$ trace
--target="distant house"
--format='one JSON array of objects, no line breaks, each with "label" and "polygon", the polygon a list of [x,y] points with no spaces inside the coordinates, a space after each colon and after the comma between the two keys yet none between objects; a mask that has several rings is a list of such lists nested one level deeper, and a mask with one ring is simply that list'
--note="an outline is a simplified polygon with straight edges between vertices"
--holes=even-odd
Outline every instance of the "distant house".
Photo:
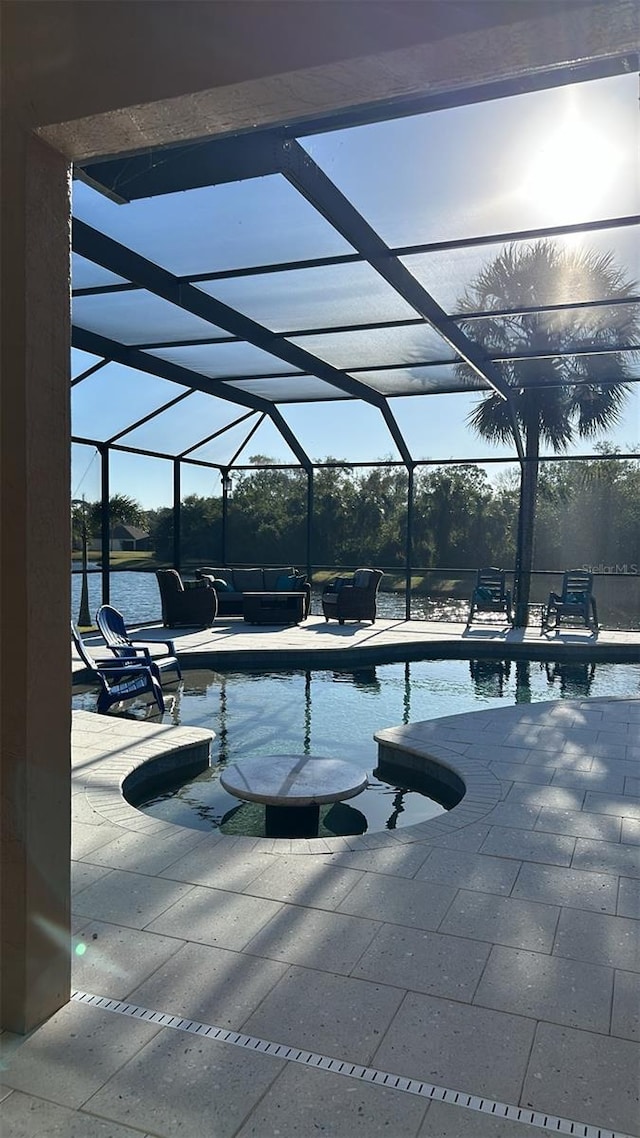
[{"label": "distant house", "polygon": [[139,527],[122,523],[119,523],[111,528],[110,547],[112,551],[148,551],[150,547],[149,532]]}]

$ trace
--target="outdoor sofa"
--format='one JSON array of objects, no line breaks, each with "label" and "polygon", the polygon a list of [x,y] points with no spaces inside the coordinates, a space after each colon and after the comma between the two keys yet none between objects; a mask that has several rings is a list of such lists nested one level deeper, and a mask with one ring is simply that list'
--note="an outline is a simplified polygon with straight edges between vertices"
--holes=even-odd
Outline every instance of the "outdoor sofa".
[{"label": "outdoor sofa", "polygon": [[218,603],[217,616],[243,616],[243,593],[303,592],[304,596],[303,615],[307,618],[310,608],[311,588],[305,576],[292,567],[270,568],[221,568],[205,566],[195,570],[196,579],[204,581],[216,591]]}]

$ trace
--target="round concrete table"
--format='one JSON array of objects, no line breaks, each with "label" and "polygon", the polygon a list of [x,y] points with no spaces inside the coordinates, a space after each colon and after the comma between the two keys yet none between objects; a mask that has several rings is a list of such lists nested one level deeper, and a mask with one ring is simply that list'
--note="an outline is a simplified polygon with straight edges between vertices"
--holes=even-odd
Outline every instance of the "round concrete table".
[{"label": "round concrete table", "polygon": [[238,798],[265,804],[265,832],[268,837],[309,837],[318,835],[320,805],[340,801],[354,797],[363,791],[367,784],[367,772],[343,760],[319,756],[281,755],[265,755],[244,760],[229,767],[220,775],[220,782],[225,789]]}]

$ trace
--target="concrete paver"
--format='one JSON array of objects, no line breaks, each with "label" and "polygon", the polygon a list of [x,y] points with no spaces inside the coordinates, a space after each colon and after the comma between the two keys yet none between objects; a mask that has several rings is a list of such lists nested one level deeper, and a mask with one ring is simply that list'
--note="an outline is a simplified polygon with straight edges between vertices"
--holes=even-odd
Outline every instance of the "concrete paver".
[{"label": "concrete paver", "polygon": [[74,950],[72,958],[72,981],[74,988],[117,999],[122,999],[130,995],[132,988],[139,984],[178,952],[183,942],[175,938],[161,936],[120,926],[116,924],[90,919],[83,924],[82,929],[74,938]]},{"label": "concrete paver", "polygon": [[173,1015],[194,1018],[200,1021],[238,1030],[287,971],[287,964],[251,957],[239,952],[199,944],[174,941],[177,950],[167,961],[149,973],[148,977],[128,994],[130,1001],[147,1008],[158,1009]]},{"label": "concrete paver", "polygon": [[71,889],[72,897],[86,887],[106,875],[109,871],[108,867],[77,861],[71,863]]},{"label": "concrete paver", "polygon": [[609,1028],[614,974],[613,969],[580,961],[566,960],[545,954],[495,946],[474,997],[474,1003],[499,1010],[515,1011],[537,1019],[607,1033]]},{"label": "concrete paver", "polygon": [[640,822],[634,819],[622,817],[622,825],[621,842],[633,845],[640,845]]},{"label": "concrete paver", "polygon": [[[181,938],[188,932],[189,940],[220,947],[238,950],[243,949],[259,929],[280,912],[281,906],[269,900],[249,897],[244,898],[234,892],[196,886],[186,886],[179,894],[180,898],[173,904],[168,902],[161,914],[154,920],[150,920],[147,926],[150,931]],[[172,882],[162,881],[163,885],[169,890],[174,887]]]},{"label": "concrete paver", "polygon": [[271,856],[267,867],[243,891],[249,894],[316,908],[335,910],[363,878],[363,872],[327,863],[325,858],[284,857],[275,859]]},{"label": "concrete paver", "polygon": [[490,945],[474,940],[392,925],[383,925],[353,971],[354,975],[403,988],[467,1002],[471,1001],[489,956]]},{"label": "concrete paver", "polygon": [[152,836],[130,831],[120,832],[119,836],[96,849],[86,856],[92,864],[109,868],[127,870],[134,866],[139,873],[157,875],[188,851],[206,842],[206,835],[196,830],[179,830],[175,828],[178,832],[166,835],[161,844]]},{"label": "concrete paver", "polygon": [[162,880],[153,876],[117,870],[113,870],[80,892],[74,901],[74,909],[79,914],[140,929],[144,928],[152,920],[190,892],[192,887]]},{"label": "concrete paver", "polygon": [[456,935],[467,935],[494,944],[502,944],[517,948],[526,948],[539,952],[551,952],[560,910],[557,906],[473,892],[460,889],[449,911],[439,927],[439,931]]},{"label": "concrete paver", "polygon": [[182,857],[174,859],[160,875],[171,880],[236,891],[241,891],[248,886],[266,869],[272,866],[273,858],[269,855],[248,849],[239,849],[234,845],[227,846],[226,841],[215,838],[206,837],[203,843]]},{"label": "concrete paver", "polygon": [[514,860],[470,853],[463,850],[450,850],[441,848],[433,850],[430,857],[415,874],[415,878],[429,881],[435,884],[452,885],[482,892],[509,895],[520,870],[520,863]]},{"label": "concrete paver", "polygon": [[368,1064],[403,1000],[405,994],[402,989],[351,976],[343,976],[292,966],[243,1025],[243,1031],[253,1036],[319,1052],[334,1057],[347,1057],[351,1063]]},{"label": "concrete paver", "polygon": [[126,1020],[101,1009],[93,1009],[91,1017],[81,1005],[70,1002],[26,1039],[6,1032],[0,1035],[0,1052],[3,1082],[10,1087],[69,1108],[79,1108],[129,1059],[137,1054],[161,1029],[146,1022]]},{"label": "concrete paver", "polygon": [[279,1135],[285,1138],[308,1138],[312,1135],[326,1135],[335,1138],[415,1138],[428,1106],[424,1099],[404,1094],[392,1088],[341,1077],[330,1072],[307,1070],[290,1064],[272,1085],[238,1134],[236,1138],[265,1138]]},{"label": "concrete paver", "polygon": [[575,839],[546,832],[494,826],[480,848],[482,853],[505,857],[512,857],[524,861],[569,866],[575,850]]},{"label": "concrete paver", "polygon": [[618,889],[618,878],[608,875],[553,866],[546,866],[530,863],[523,863],[511,892],[512,897],[544,902],[607,913],[615,914]]},{"label": "concrete paver", "polygon": [[431,848],[422,843],[403,844],[395,842],[392,847],[369,850],[351,850],[330,854],[326,860],[331,864],[346,866],[353,869],[362,869],[372,873],[379,873],[395,876],[412,878],[417,875],[423,865],[433,854]]},{"label": "concrete paver", "polygon": [[512,1103],[519,1096],[528,1061],[535,1028],[535,1020],[416,993],[409,993],[384,1038],[373,1060],[375,1066],[449,1088],[465,1090],[472,1087],[474,1094]]},{"label": "concrete paver", "polygon": [[582,910],[565,908],[561,913],[554,946],[554,954],[581,960],[604,963],[619,968],[640,972],[640,920],[589,912]]},{"label": "concrete paver", "polygon": [[596,1126],[616,1129],[628,1134],[637,1134],[640,1118],[638,1106],[638,1078],[640,1055],[638,1044],[600,1034],[542,1022],[538,1026],[522,1094],[523,1102],[534,1109],[552,1113]]},{"label": "concrete paver", "polygon": [[615,973],[611,1034],[640,1042],[640,986],[637,974],[618,970]]},{"label": "concrete paver", "polygon": [[577,838],[575,845],[575,850],[572,861],[572,866],[576,868],[631,877],[640,878],[640,851],[636,846],[626,843],[615,844],[615,843]]},{"label": "concrete paver", "polygon": [[453,886],[434,884],[428,881],[397,879],[381,875],[368,875],[356,884],[339,907],[339,911],[351,914],[424,929],[436,929],[455,898],[456,890]]},{"label": "concrete paver", "polygon": [[341,913],[290,905],[280,907],[276,917],[263,927],[247,945],[247,951],[256,955],[331,972],[348,974],[369,945],[379,928],[381,922]]},{"label": "concrete paver", "polygon": [[640,879],[636,879],[621,877],[619,882],[617,915],[640,919]]},{"label": "concrete paver", "polygon": [[423,1125],[417,1138],[540,1138],[545,1132],[536,1127],[521,1122],[497,1118],[485,1113],[481,1114],[472,1110],[462,1110],[458,1107],[443,1102],[433,1101],[429,1106]]},{"label": "concrete paver", "polygon": [[115,1074],[86,1104],[88,1109],[106,1118],[150,1131],[162,1138],[202,1138],[215,1118],[215,1138],[231,1138],[283,1068],[283,1061],[273,1057],[244,1052],[240,1063],[236,1050],[210,1039],[184,1035],[165,1029]]},{"label": "concrete paver", "polygon": [[117,1124],[95,1117],[84,1111],[76,1111],[18,1091],[9,1092],[2,1105],[2,1120],[5,1133],[13,1138],[72,1138],[143,1138],[139,1130]]},{"label": "concrete paver", "polygon": [[620,818],[598,813],[586,813],[586,807],[581,810],[564,810],[552,808],[542,807],[534,824],[534,829],[577,837],[593,838],[602,841],[620,841],[622,825]]}]

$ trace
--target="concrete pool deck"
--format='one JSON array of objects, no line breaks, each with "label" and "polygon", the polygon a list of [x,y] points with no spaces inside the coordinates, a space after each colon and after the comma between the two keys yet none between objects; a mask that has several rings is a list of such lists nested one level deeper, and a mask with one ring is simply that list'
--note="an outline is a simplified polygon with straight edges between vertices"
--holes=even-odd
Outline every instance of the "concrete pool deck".
[{"label": "concrete pool deck", "polygon": [[[526,630],[507,628],[498,622],[473,624],[468,631],[463,623],[418,620],[406,621],[378,618],[374,624],[350,622],[342,626],[317,615],[311,615],[300,625],[254,627],[237,618],[218,619],[212,627],[201,629],[176,628],[166,629],[159,625],[145,626],[133,635],[153,639],[173,638],[179,658],[188,667],[305,667],[345,667],[428,658],[481,658],[577,661],[640,662],[640,631],[600,630],[596,636],[585,628],[563,627],[562,632],[540,636],[538,623]],[[102,643],[99,636],[86,636],[87,644],[97,646]],[[81,663],[74,654],[72,667],[79,671]]]},{"label": "concrete pool deck", "polygon": [[[469,793],[445,818],[385,834],[298,843],[203,834],[148,818],[122,800],[119,782],[140,763],[174,750],[206,747],[207,731],[75,711],[73,738],[73,1000],[27,1039],[3,1033],[3,1123],[12,1138],[49,1134],[77,1138],[251,1138],[304,1138],[317,1133],[339,1138],[532,1138],[533,1134],[568,1133],[585,1137],[639,1134],[640,697],[518,705],[395,727],[379,734],[383,745],[442,759],[468,781]],[[214,642],[218,653],[233,634],[217,628],[176,637],[182,651]],[[284,654],[297,629],[246,630],[246,637],[280,642]],[[390,633],[380,624],[334,630],[358,640]]]}]

